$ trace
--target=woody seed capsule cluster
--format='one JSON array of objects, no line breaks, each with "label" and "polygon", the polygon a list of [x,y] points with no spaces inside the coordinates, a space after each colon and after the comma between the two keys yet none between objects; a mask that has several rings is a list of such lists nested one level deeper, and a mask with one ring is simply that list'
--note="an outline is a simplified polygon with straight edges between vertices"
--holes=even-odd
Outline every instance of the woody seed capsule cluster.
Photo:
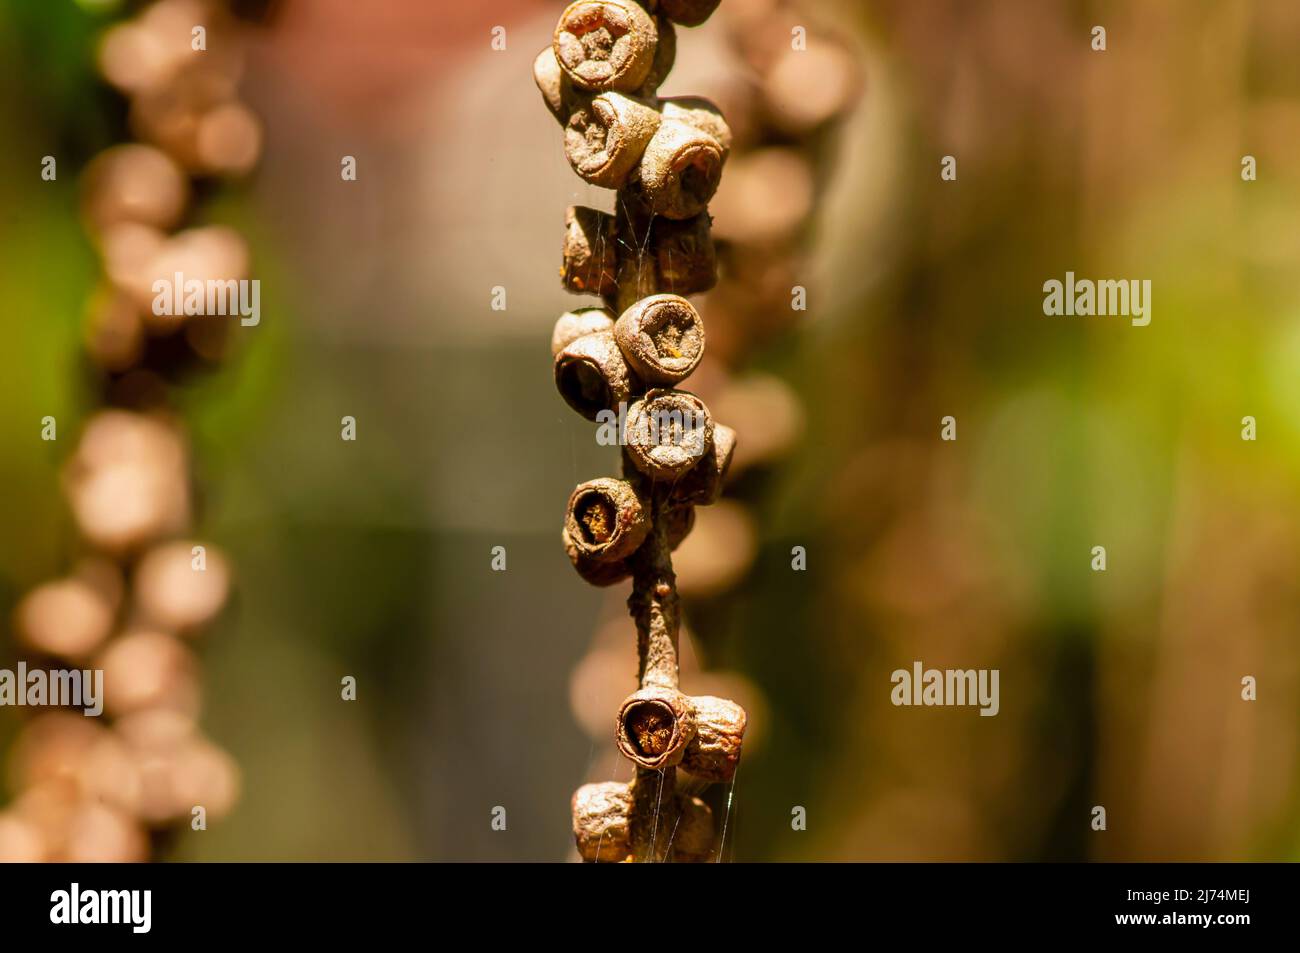
[{"label": "woody seed capsule cluster", "polygon": [[577,206],[567,211],[561,274],[566,289],[600,297],[605,307],[577,309],[560,317],[552,336],[555,381],[562,398],[580,415],[603,424],[618,422],[623,449],[623,479],[599,478],[579,485],[569,499],[562,535],[565,551],[581,577],[598,587],[633,579],[628,605],[636,624],[640,688],[621,704],[614,723],[617,748],[636,766],[633,781],[584,785],[572,802],[575,842],[584,861],[705,861],[715,855],[713,815],[706,803],[678,788],[677,771],[689,772],[694,785],[733,778],[746,726],[743,708],[721,698],[688,696],[678,689],[678,598],[670,554],[694,525],[694,507],[716,501],[735,446],[735,431],[715,422],[701,399],[677,387],[694,371],[705,351],[705,325],[686,296],[710,289],[717,277],[707,204],[717,189],[733,136],[717,107],[694,96],[662,100],[655,95],[677,52],[674,25],[695,26],[707,19],[718,0],[576,0],[559,17],[551,45],[534,60],[534,79],[548,108],[564,128],[564,151],[576,173],[591,184],[617,190],[615,215]]}]

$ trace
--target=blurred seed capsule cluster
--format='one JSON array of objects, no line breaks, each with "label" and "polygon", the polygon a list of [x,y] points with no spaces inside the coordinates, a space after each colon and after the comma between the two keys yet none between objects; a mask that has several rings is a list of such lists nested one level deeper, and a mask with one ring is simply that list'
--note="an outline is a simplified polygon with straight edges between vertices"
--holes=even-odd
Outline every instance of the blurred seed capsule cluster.
[{"label": "blurred seed capsule cluster", "polygon": [[0,861],[145,861],[202,807],[206,824],[228,813],[238,800],[238,765],[198,728],[202,691],[196,640],[226,604],[233,572],[218,548],[189,538],[194,523],[190,450],[183,425],[169,405],[169,388],[196,366],[220,360],[236,315],[155,315],[155,279],[240,280],[249,275],[250,257],[245,239],[230,227],[193,225],[195,193],[250,170],[261,152],[261,127],[238,94],[245,26],[212,0],[159,0],[104,33],[97,57],[103,77],[128,99],[129,128],[137,141],[106,148],[87,165],[80,184],[83,226],[102,259],[104,278],[87,305],[84,347],[100,381],[104,405],[88,419],[62,472],[62,486],[84,553],[67,574],[27,592],[15,609],[12,626],[29,668],[103,670],[103,717],[87,717],[79,710],[44,708],[24,725],[6,763],[6,783],[14,799],[0,815]]}]

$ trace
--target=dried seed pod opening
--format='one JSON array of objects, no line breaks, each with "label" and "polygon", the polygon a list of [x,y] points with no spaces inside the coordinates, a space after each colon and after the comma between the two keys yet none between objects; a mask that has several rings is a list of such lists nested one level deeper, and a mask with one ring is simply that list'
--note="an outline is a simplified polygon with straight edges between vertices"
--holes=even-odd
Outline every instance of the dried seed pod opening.
[{"label": "dried seed pod opening", "polygon": [[631,578],[631,570],[625,560],[615,561],[599,561],[582,553],[576,544],[570,537],[567,528],[562,531],[562,542],[570,562],[583,580],[596,587],[607,587]]},{"label": "dried seed pod opening", "polygon": [[566,124],[573,110],[585,104],[591,95],[574,88],[572,82],[562,69],[557,59],[553,46],[547,46],[536,57],[533,67],[533,77],[547,107],[561,125]]},{"label": "dried seed pod opening", "polygon": [[554,357],[571,342],[585,335],[605,331],[612,331],[614,326],[614,317],[610,312],[602,308],[592,307],[578,309],[564,314],[558,319],[554,327],[551,343],[551,352]]},{"label": "dried seed pod opening", "polygon": [[685,863],[697,863],[713,860],[715,828],[712,809],[700,798],[678,793],[679,818],[675,835],[672,842],[673,859]]},{"label": "dried seed pod opening", "polygon": [[651,212],[676,220],[687,219],[703,212],[716,191],[720,180],[725,156],[722,146],[708,133],[684,122],[665,117],[644,152],[636,185]]},{"label": "dried seed pod opening", "polygon": [[683,122],[712,136],[719,143],[725,160],[731,149],[733,140],[732,132],[721,111],[714,103],[703,97],[689,96],[667,98],[660,101],[660,108],[664,118]]},{"label": "dried seed pod opening", "polygon": [[675,481],[703,458],[711,445],[714,426],[705,404],[693,395],[685,391],[651,390],[628,410],[625,438],[627,454],[637,469],[653,479]]},{"label": "dried seed pod opening", "polygon": [[719,5],[720,0],[659,0],[658,8],[662,15],[667,17],[681,25],[689,27],[697,26],[705,22]]},{"label": "dried seed pod opening", "polygon": [[714,782],[727,782],[733,777],[740,758],[747,718],[743,707],[729,700],[710,696],[695,696],[691,701],[696,714],[696,732],[683,755],[682,768],[695,777]]},{"label": "dried seed pod opening", "polygon": [[575,110],[568,119],[565,135],[565,153],[572,167],[584,179],[592,184],[608,188],[620,188],[639,160],[660,123],[660,113],[650,106],[617,92],[608,92],[595,97],[587,107]]},{"label": "dried seed pod opening", "polygon": [[706,211],[687,220],[677,221],[666,218],[657,218],[651,227],[650,245],[660,287],[683,296],[705,292],[715,286],[717,279],[717,258],[712,236],[711,217]]},{"label": "dried seed pod opening", "polygon": [[596,420],[600,410],[610,410],[617,413],[619,404],[627,401],[632,394],[633,384],[631,373],[611,331],[604,331],[583,336],[571,342],[556,355],[554,369],[556,385],[561,395],[572,408],[589,420]]},{"label": "dried seed pod opening", "polygon": [[616,782],[602,782],[583,785],[574,794],[572,800],[573,829],[578,853],[584,861],[614,863],[627,860],[631,852],[630,825],[632,798],[627,784]]},{"label": "dried seed pod opening", "polygon": [[566,229],[563,247],[562,279],[566,288],[572,292],[612,296],[617,290],[617,222],[613,216],[588,207],[572,206],[566,211]]},{"label": "dried seed pod opening", "polygon": [[618,714],[616,726],[616,741],[621,752],[640,767],[658,769],[675,765],[681,761],[685,750],[695,734],[696,724],[694,709],[689,697],[673,689],[661,687],[649,687],[638,690],[624,701]]},{"label": "dried seed pod opening", "polygon": [[652,68],[657,44],[654,20],[633,0],[578,0],[569,5],[561,15],[554,32],[553,47],[560,66],[576,85],[585,89],[633,92],[643,85]]},{"label": "dried seed pod opening", "polygon": [[715,502],[721,494],[726,475],[730,467],[736,442],[736,434],[733,429],[721,424],[715,424],[711,447],[704,457],[673,486],[672,498],[675,502],[696,505],[709,505]]},{"label": "dried seed pod opening", "polygon": [[704,353],[705,338],[703,322],[694,307],[684,298],[671,294],[658,294],[643,299],[624,311],[616,323],[614,331],[615,337],[628,363],[643,380],[652,384],[672,385],[686,378],[695,369]]},{"label": "dried seed pod opening", "polygon": [[633,553],[645,539],[650,527],[650,514],[630,482],[612,478],[600,478],[578,485],[569,499],[565,523],[567,537],[581,554],[595,560],[605,562],[620,561]]}]

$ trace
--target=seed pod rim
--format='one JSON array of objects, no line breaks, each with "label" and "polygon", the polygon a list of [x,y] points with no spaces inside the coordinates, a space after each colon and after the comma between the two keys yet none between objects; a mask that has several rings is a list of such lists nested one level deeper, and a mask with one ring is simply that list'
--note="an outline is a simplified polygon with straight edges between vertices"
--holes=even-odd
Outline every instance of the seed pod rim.
[{"label": "seed pod rim", "polygon": [[[615,90],[623,92],[635,92],[643,85],[652,68],[658,38],[653,19],[640,5],[632,0],[574,0],[561,13],[553,34],[552,46],[561,68],[575,85],[581,89],[596,91]],[[621,64],[611,67],[611,75],[603,79],[593,79],[582,75],[581,68],[589,62],[580,48],[581,40],[567,27],[585,6],[603,11],[613,8],[621,12],[625,28],[617,43],[627,38]],[[574,57],[565,53],[583,56],[575,64],[568,61]],[[609,63],[613,55],[600,62]]]},{"label": "seed pod rim", "polygon": [[[637,186],[651,212],[676,220],[689,219],[706,210],[718,187],[726,157],[721,144],[709,133],[681,120],[665,117],[647,146],[639,167]],[[692,165],[700,165],[707,174],[705,192],[696,194],[682,187],[682,174]]]},{"label": "seed pod rim", "polygon": [[[632,373],[618,347],[611,330],[591,333],[578,338],[571,342],[555,356],[554,373],[557,388],[568,405],[586,419],[595,421],[602,409],[617,413],[619,405],[629,399],[635,387]],[[578,395],[570,395],[569,386],[580,387],[576,381],[570,382],[568,376],[571,365],[581,364],[595,371],[606,388],[605,400],[591,404],[581,403]]]},{"label": "seed pod rim", "polygon": [[[572,110],[565,124],[565,155],[574,171],[590,184],[613,189],[621,187],[640,161],[646,146],[657,130],[661,120],[660,114],[653,106],[635,97],[610,89],[594,97],[583,108]],[[598,123],[605,131],[604,147],[596,151],[587,151],[586,129],[594,123]]]},{"label": "seed pod rim", "polygon": [[[637,469],[653,480],[676,480],[705,458],[712,442],[714,423],[706,405],[699,397],[688,391],[671,388],[655,388],[647,391],[643,397],[632,404],[627,411],[624,444],[630,458]],[[646,413],[647,406],[660,401],[686,401],[696,406],[704,419],[703,433],[698,455],[684,450],[685,459],[678,461],[657,459],[650,455],[654,449],[662,448],[663,444],[652,444],[649,449],[644,449],[634,430],[634,418],[639,418]]]},{"label": "seed pod rim", "polygon": [[[614,328],[615,338],[628,363],[641,379],[649,384],[671,386],[685,380],[697,367],[704,354],[706,339],[704,323],[698,312],[690,302],[680,295],[664,293],[644,297],[625,310],[619,317]],[[698,344],[693,355],[686,359],[660,356],[658,347],[653,338],[654,330],[647,330],[647,325],[660,316],[661,311],[674,309],[687,315],[698,337]]]},{"label": "seed pod rim", "polygon": [[[620,706],[616,719],[615,741],[621,753],[640,767],[648,769],[659,769],[674,766],[680,763],[697,730],[694,703],[690,697],[675,689],[661,686],[647,686],[639,689],[628,696]],[[627,720],[631,710],[641,706],[652,706],[671,715],[673,724],[672,736],[668,747],[658,755],[647,755],[640,751],[635,740],[629,734]]]},{"label": "seed pod rim", "polygon": [[[618,562],[635,553],[651,529],[649,509],[629,481],[608,477],[602,477],[580,483],[571,493],[566,510],[565,527],[568,538],[579,553],[597,562]],[[609,540],[603,543],[594,543],[586,539],[577,510],[580,500],[589,495],[599,496],[615,512],[614,526]]]}]

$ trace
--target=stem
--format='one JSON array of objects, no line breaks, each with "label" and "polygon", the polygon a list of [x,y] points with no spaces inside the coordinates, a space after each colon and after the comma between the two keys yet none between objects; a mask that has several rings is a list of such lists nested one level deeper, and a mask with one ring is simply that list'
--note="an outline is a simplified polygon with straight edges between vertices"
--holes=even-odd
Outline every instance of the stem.
[{"label": "stem", "polygon": [[629,611],[636,623],[638,638],[638,676],[641,687],[658,687],[677,688],[679,679],[678,652],[679,622],[679,601],[667,535],[668,531],[667,521],[669,513],[668,487],[653,491],[652,510],[653,527],[645,542],[631,558],[633,573],[633,588],[628,600]]},{"label": "stem", "polygon": [[[633,588],[627,604],[637,628],[638,676],[641,687],[678,688],[679,602],[668,539],[669,494],[671,486],[651,487],[653,529],[646,540],[632,558]],[[634,859],[640,862],[666,861],[678,819],[675,768],[659,770],[638,768],[631,785],[632,809],[630,827]]]}]

